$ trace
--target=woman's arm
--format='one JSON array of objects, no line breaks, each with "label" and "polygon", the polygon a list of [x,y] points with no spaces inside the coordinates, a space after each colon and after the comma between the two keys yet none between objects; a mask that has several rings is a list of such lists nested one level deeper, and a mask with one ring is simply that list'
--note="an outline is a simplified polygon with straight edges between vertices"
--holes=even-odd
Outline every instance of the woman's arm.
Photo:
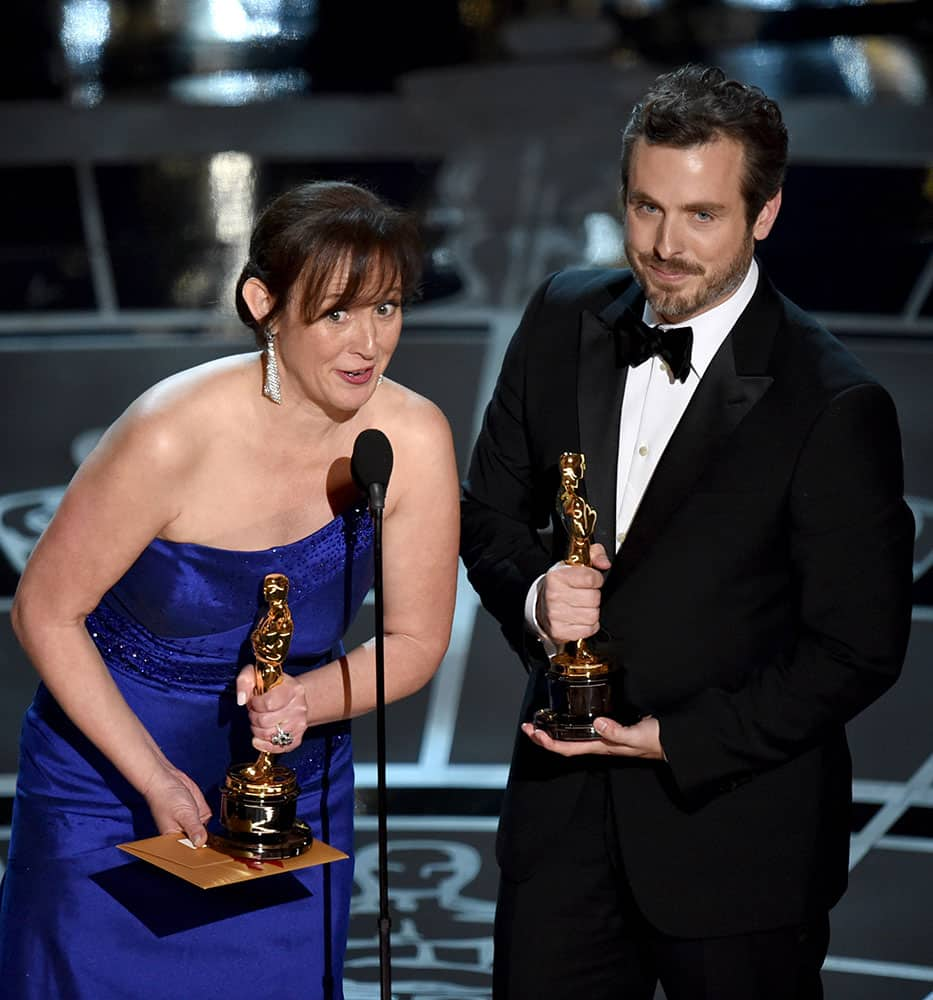
[{"label": "woman's arm", "polygon": [[57,512],[29,559],[14,600],[11,619],[17,636],[46,686],[69,718],[147,800],[160,832],[182,830],[197,844],[207,837],[202,823],[210,814],[202,795],[191,780],[172,766],[123,698],[85,628],[85,619],[151,540],[177,515],[177,501],[191,436],[177,433],[176,420],[143,396],[106,434],[75,475]]},{"label": "woman's arm", "polygon": [[[448,646],[456,591],[458,533],[458,479],[452,441],[447,421],[434,405],[416,396],[405,405],[402,418],[385,427],[394,449],[395,463],[388,490],[383,537],[386,701],[391,702],[417,691],[433,676]],[[252,698],[252,667],[242,671],[237,685],[242,704],[250,697],[250,716],[257,750],[282,752],[267,740],[274,734],[277,721],[297,739],[307,726],[357,716],[376,707],[374,639],[348,653],[344,658],[285,682],[263,698]]]}]

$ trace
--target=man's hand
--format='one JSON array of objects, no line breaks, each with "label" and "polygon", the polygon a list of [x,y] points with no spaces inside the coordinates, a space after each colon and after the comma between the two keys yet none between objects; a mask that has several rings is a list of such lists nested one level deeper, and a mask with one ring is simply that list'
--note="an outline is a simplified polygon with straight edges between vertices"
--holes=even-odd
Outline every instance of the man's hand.
[{"label": "man's hand", "polygon": [[576,756],[586,754],[593,754],[662,760],[666,759],[660,740],[660,727],[657,719],[652,716],[646,716],[633,725],[625,726],[607,718],[597,718],[594,722],[594,727],[600,735],[599,740],[569,741],[556,741],[541,730],[536,730],[531,723],[522,724],[522,731],[538,746],[564,756]]},{"label": "man's hand", "polygon": [[601,571],[609,570],[611,563],[602,544],[593,544],[590,550],[591,567],[557,564],[548,571],[541,583],[535,610],[535,616],[540,627],[549,638],[557,644],[586,638],[599,630],[600,592],[604,579]]}]

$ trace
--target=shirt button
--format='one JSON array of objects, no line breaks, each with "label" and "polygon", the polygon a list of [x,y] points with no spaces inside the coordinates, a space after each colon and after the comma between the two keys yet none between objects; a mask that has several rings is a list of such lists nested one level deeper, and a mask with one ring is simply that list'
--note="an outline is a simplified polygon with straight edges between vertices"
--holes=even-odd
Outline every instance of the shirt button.
[{"label": "shirt button", "polygon": [[648,452],[648,448],[647,445],[643,444],[639,446],[638,451],[639,455],[643,457],[647,456]]}]

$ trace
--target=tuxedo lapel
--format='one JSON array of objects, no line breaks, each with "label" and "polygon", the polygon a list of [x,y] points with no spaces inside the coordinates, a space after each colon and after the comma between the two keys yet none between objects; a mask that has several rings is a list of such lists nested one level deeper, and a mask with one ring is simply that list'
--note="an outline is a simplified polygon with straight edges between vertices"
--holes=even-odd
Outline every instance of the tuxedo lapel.
[{"label": "tuxedo lapel", "polygon": [[672,515],[688,496],[704,470],[743,419],[768,390],[773,380],[766,372],[779,317],[779,307],[776,293],[762,272],[755,296],[719,349],[703,376],[648,485],[624,542],[616,556],[609,580],[617,584],[642,557],[661,532]]},{"label": "tuxedo lapel", "polygon": [[627,369],[620,362],[612,326],[623,310],[640,298],[639,286],[633,285],[597,315],[585,310],[581,316],[577,391],[580,449],[586,458],[585,492],[588,503],[598,512],[594,541],[603,544],[610,556],[615,547],[616,485],[621,406]]}]

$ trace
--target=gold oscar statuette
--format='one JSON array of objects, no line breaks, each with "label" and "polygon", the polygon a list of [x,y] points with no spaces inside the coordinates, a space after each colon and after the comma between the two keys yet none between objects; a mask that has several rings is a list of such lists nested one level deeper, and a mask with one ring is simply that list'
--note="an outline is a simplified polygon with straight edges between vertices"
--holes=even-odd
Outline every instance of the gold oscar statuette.
[{"label": "gold oscar statuette", "polygon": [[[564,649],[552,658],[546,676],[550,707],[537,710],[534,717],[534,725],[556,739],[566,741],[599,739],[593,723],[597,717],[611,716],[613,711],[613,676],[616,666],[594,654],[583,639],[565,644]],[[585,475],[586,464],[584,454],[564,452],[559,459],[560,485],[557,500],[557,510],[569,538],[568,554],[564,561],[568,565],[591,566],[590,549],[598,514],[577,491]]]},{"label": "gold oscar statuette", "polygon": [[[262,751],[254,763],[236,764],[229,767],[221,793],[220,821],[226,835],[212,838],[212,845],[224,850],[234,850],[245,857],[268,860],[292,857],[302,853],[312,845],[313,837],[309,827],[295,817],[299,790],[295,773],[290,768],[274,763],[274,756]],[[263,595],[269,607],[251,635],[255,674],[254,693],[262,695],[281,683],[285,663],[293,633],[293,622],[287,602],[289,583],[286,575],[274,573],[264,576]],[[272,741],[283,747],[292,742],[292,735],[279,726]]]}]

